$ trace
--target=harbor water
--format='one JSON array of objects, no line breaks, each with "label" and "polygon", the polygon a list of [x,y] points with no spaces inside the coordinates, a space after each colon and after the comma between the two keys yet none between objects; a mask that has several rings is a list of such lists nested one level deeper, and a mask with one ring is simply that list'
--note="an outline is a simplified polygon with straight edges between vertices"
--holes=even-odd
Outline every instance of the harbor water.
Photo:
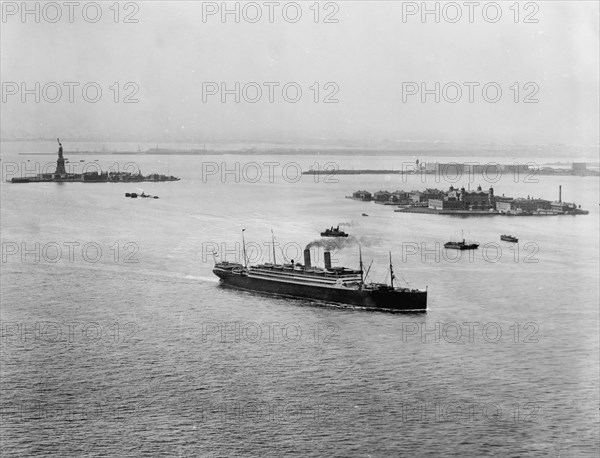
[{"label": "harbor water", "polygon": [[[71,163],[83,159],[104,169],[126,167],[178,176],[182,181],[159,183],[6,183],[12,174],[57,161],[55,156],[20,155],[17,145],[3,143],[1,197],[2,260],[1,331],[2,448],[6,456],[311,456],[369,457],[388,456],[597,456],[599,448],[598,323],[599,284],[599,181],[597,177],[551,176],[452,177],[387,175],[301,176],[298,171],[314,167],[398,169],[415,161],[416,154],[390,157],[339,156],[212,155],[77,155],[64,150]],[[428,312],[416,315],[368,312],[302,300],[278,298],[220,287],[211,269],[216,258],[242,262],[242,229],[251,262],[272,262],[271,229],[276,241],[275,260],[301,259],[301,250],[323,230],[336,225],[350,234],[348,243],[331,254],[335,266],[358,267],[358,244],[371,281],[389,282],[388,257],[391,251],[397,283],[428,289]],[[493,188],[496,195],[557,199],[560,184],[563,200],[581,205],[590,215],[523,217],[483,216],[477,218],[397,213],[391,207],[346,198],[355,191],[446,189],[450,186]],[[442,244],[462,237],[481,244],[477,251],[447,253]],[[160,199],[129,199],[124,194],[141,190]],[[469,161],[511,163],[514,159],[471,157]],[[313,250],[313,264],[323,265],[323,251]],[[516,244],[500,241],[502,233],[519,237]]]}]

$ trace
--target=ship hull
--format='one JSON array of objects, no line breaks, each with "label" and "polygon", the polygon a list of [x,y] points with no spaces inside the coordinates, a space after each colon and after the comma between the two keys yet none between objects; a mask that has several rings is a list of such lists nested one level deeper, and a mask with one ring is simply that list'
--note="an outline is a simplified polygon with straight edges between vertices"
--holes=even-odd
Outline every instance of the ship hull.
[{"label": "ship hull", "polygon": [[221,280],[223,284],[240,289],[255,291],[277,295],[316,300],[334,303],[346,304],[371,309],[377,309],[393,311],[425,311],[427,307],[427,291],[383,291],[355,290],[343,288],[336,288],[275,281],[216,270],[214,272]]}]

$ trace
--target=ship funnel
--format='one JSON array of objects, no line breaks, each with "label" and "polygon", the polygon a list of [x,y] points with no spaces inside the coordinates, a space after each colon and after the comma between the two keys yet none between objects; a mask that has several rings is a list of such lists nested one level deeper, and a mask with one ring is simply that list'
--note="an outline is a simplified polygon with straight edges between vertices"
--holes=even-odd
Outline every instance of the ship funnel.
[{"label": "ship funnel", "polygon": [[559,185],[559,202],[562,203],[562,187],[563,186]]},{"label": "ship funnel", "polygon": [[327,270],[331,270],[331,254],[329,251],[325,251],[324,253],[325,269]]},{"label": "ship funnel", "polygon": [[310,251],[309,249],[305,249],[304,252],[304,259],[305,269],[307,270],[311,268],[311,258]]}]

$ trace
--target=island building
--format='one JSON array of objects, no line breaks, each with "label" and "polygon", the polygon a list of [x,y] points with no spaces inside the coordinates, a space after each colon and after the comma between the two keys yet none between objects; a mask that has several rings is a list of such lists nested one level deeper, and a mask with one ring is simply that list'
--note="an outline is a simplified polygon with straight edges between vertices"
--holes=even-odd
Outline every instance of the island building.
[{"label": "island building", "polygon": [[372,195],[370,192],[366,191],[359,191],[361,190],[354,192],[352,196],[354,199],[365,200],[363,201],[368,201],[372,200]]},{"label": "island building", "polygon": [[390,202],[394,204],[401,205],[408,205],[412,203],[411,194],[410,192],[406,192],[401,190],[397,190],[392,193],[391,194],[389,201]]},{"label": "island building", "polygon": [[378,191],[374,193],[373,198],[376,202],[388,202],[390,201],[391,193],[387,191]]},{"label": "island building", "polygon": [[496,209],[496,202],[493,189],[491,186],[488,191],[483,191],[480,185],[476,191],[466,191],[464,187],[457,189],[450,185],[449,191],[442,196],[428,200],[428,208],[435,210],[468,210],[487,211]]},{"label": "island building", "polygon": [[554,202],[540,198],[526,197],[516,197],[496,196],[492,186],[485,192],[480,185],[475,191],[466,190],[463,185],[460,189],[450,186],[447,192],[434,189],[407,192],[403,191],[377,191],[371,199],[371,194],[366,191],[356,191],[352,197],[359,200],[373,200],[377,203],[405,207],[396,211],[405,211],[423,213],[454,212],[463,214],[470,212],[479,214],[486,212],[497,214],[516,215],[531,215],[580,214],[588,214],[589,212],[581,209],[580,205],[562,201],[562,186],[559,186],[559,193],[558,200]]},{"label": "island building", "polygon": [[497,202],[496,209],[498,212],[507,214],[514,213],[531,213],[551,210],[551,202],[547,200],[531,198],[529,195],[527,198],[511,198]]},{"label": "island building", "polygon": [[423,204],[427,205],[429,200],[442,199],[444,196],[444,192],[440,190],[428,188],[424,191],[411,191],[410,196],[411,202],[416,205]]}]

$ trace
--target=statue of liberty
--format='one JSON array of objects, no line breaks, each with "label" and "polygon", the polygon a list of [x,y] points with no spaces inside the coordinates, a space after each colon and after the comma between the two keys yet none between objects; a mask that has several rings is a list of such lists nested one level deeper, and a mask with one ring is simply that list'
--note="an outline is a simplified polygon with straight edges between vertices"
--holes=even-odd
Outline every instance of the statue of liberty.
[{"label": "statue of liberty", "polygon": [[66,175],[65,164],[65,162],[63,156],[63,147],[58,137],[57,141],[59,145],[58,156],[57,164],[56,168],[55,175]]}]

